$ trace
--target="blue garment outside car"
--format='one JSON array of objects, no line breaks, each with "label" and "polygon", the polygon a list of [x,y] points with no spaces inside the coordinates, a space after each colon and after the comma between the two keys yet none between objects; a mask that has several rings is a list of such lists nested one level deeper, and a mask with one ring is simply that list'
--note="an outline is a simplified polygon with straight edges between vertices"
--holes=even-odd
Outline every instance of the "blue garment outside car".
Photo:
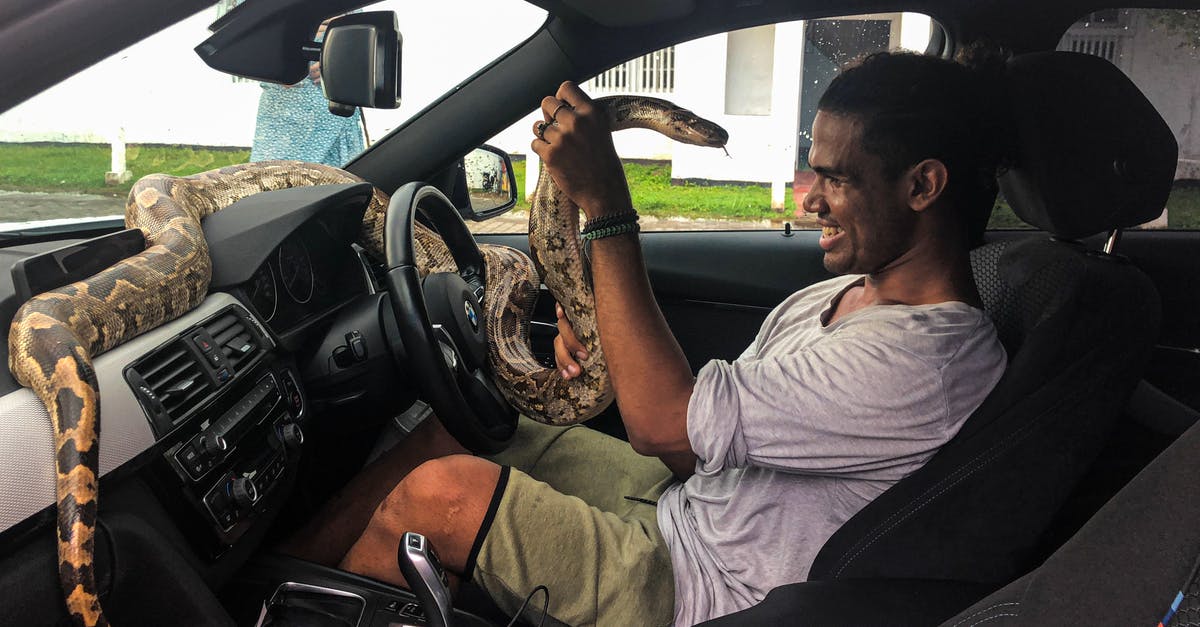
[{"label": "blue garment outside car", "polygon": [[344,117],[331,114],[319,79],[306,78],[295,85],[287,86],[262,82],[263,91],[260,97],[250,161],[282,159],[319,163],[340,167],[365,148],[361,114],[357,108],[352,116]]}]

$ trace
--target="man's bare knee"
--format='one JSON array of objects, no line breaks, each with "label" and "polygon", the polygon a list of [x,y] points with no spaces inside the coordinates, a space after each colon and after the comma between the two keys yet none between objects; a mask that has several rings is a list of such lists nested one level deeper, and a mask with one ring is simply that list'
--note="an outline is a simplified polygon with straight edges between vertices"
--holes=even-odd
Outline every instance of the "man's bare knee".
[{"label": "man's bare knee", "polygon": [[498,476],[498,467],[491,463],[468,455],[454,455],[427,461],[418,466],[403,479],[380,504],[379,513],[394,513],[398,511],[410,511],[415,508],[429,508],[442,509],[469,499],[479,490],[478,479],[485,478],[491,470]]},{"label": "man's bare knee", "polygon": [[444,561],[453,568],[461,568],[481,525],[499,477],[500,467],[488,461],[466,455],[455,455],[428,461],[414,469],[381,503],[372,519],[368,532],[385,535],[396,540],[406,531],[414,531],[430,537],[441,553]]}]

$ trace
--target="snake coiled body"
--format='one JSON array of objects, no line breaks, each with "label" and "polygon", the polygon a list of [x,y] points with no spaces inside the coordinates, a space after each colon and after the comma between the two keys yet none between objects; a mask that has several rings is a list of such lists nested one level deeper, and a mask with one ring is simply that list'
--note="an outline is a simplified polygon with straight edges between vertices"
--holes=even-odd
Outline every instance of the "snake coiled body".
[{"label": "snake coiled body", "polygon": [[[598,335],[594,297],[579,232],[579,209],[542,169],[531,203],[529,226],[530,261],[517,251],[505,252],[502,261],[508,268],[503,277],[495,277],[489,269],[487,282],[505,281],[506,295],[501,303],[489,298],[485,305],[492,331],[492,364],[497,386],[508,401],[534,420],[555,425],[573,424],[595,417],[613,400],[613,392]],[[612,132],[628,128],[646,128],[685,143],[722,148],[729,136],[721,127],[667,101],[647,97],[617,96],[597,99],[592,103],[606,114]],[[589,356],[581,364],[581,375],[567,381],[556,369],[543,366],[533,354],[529,344],[528,326],[537,297],[538,276],[561,307]]]}]

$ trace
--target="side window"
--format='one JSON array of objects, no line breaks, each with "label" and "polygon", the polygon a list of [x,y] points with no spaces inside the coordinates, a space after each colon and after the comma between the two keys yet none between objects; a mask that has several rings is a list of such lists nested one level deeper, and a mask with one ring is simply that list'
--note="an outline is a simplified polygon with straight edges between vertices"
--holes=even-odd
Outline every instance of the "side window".
[{"label": "side window", "polygon": [[[1058,44],[1058,49],[1093,55],[1106,59],[1124,72],[1147,97],[1174,132],[1179,146],[1179,159],[1173,188],[1162,214],[1140,228],[1200,229],[1200,131],[1200,47],[1200,11],[1164,9],[1109,9],[1085,15],[1068,29]],[[994,228],[1027,228],[1001,199],[988,226]]]},{"label": "side window", "polygon": [[[718,149],[681,145],[651,131],[629,130],[616,133],[613,140],[623,160],[635,206],[641,215],[643,230],[702,230],[779,229],[788,221],[796,228],[816,228],[815,218],[797,214],[796,208],[814,178],[806,163],[816,103],[842,63],[864,54],[891,49],[926,51],[935,25],[927,16],[911,13],[891,13],[778,23],[719,34],[671,46],[631,60],[602,72],[582,86],[593,97],[622,94],[638,94],[667,99],[721,125],[729,132],[728,155]],[[529,207],[526,195],[533,192],[539,165],[530,150],[531,129],[541,115],[535,112],[488,142],[512,153],[521,201],[513,212],[472,226],[475,232],[520,232],[525,230]]]}]

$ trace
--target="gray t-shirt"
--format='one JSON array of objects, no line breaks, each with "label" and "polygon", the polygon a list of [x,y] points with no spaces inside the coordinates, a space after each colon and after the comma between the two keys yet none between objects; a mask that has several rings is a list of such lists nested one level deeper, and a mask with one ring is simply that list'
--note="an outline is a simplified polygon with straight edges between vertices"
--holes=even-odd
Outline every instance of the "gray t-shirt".
[{"label": "gray t-shirt", "polygon": [[711,361],[700,370],[688,410],[688,437],[698,460],[694,476],[668,489],[659,500],[658,521],[673,561],[677,625],[690,625],[751,606],[780,584],[804,581],[817,552],[838,528],[880,493],[924,464],[958,429],[989,393],[1005,369],[1006,356],[990,320],[983,311],[958,301],[922,306],[891,305],[866,307],[825,326],[832,299],[862,277],[846,276],[819,283],[792,295],[769,315],[752,345],[735,362]]}]

